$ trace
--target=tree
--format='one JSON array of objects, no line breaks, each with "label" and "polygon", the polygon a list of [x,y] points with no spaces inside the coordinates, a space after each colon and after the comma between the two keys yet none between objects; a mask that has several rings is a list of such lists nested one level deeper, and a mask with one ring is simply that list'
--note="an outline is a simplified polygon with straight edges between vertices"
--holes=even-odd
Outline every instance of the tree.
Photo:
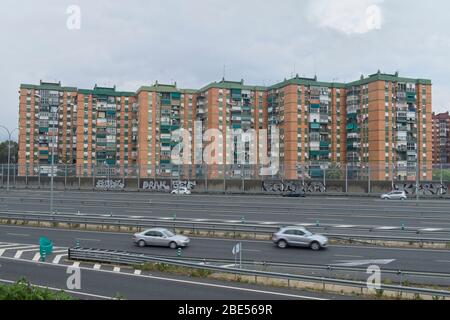
[{"label": "tree", "polygon": [[[8,162],[8,141],[3,141],[5,142],[0,143],[0,163],[3,164],[7,164]],[[11,141],[11,163],[17,163],[18,159],[18,143],[14,141]]]}]

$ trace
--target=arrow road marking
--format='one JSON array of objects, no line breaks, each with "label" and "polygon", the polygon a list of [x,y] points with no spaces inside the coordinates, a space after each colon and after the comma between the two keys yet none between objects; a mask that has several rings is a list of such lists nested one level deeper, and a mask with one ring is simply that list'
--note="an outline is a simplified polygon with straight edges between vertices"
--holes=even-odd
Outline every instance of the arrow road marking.
[{"label": "arrow road marking", "polygon": [[381,259],[377,260],[358,260],[350,261],[340,260],[338,264],[333,264],[334,266],[349,267],[353,267],[367,265],[386,265],[391,263],[395,261],[395,259]]}]

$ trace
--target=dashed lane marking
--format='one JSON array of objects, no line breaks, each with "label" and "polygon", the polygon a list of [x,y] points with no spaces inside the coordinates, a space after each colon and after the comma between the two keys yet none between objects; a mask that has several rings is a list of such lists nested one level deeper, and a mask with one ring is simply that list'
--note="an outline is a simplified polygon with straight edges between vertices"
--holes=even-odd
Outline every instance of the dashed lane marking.
[{"label": "dashed lane marking", "polygon": [[101,265],[99,264],[95,264],[93,267],[94,270],[100,270],[101,269]]}]

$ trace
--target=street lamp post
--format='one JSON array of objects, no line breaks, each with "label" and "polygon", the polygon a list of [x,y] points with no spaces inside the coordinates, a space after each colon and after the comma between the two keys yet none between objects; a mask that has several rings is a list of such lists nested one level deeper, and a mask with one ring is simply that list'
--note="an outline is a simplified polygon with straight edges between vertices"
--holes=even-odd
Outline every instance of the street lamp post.
[{"label": "street lamp post", "polygon": [[[11,131],[6,127],[1,125],[0,124],[0,128],[3,128],[8,134],[8,159],[7,178],[7,192],[9,192],[10,186],[10,168],[11,150],[11,142],[13,132],[20,129],[16,128]],[[2,174],[3,176],[3,171]]]}]

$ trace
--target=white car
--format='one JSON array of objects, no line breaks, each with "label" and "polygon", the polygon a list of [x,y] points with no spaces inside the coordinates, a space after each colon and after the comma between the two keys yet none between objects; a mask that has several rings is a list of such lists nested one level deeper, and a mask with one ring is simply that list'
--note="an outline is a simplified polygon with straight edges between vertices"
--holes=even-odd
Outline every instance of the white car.
[{"label": "white car", "polygon": [[318,234],[314,234],[307,230],[303,227],[295,226],[281,228],[278,232],[273,234],[272,240],[278,247],[283,249],[289,246],[308,247],[315,251],[317,251],[328,246],[329,241],[327,237]]},{"label": "white car", "polygon": [[384,194],[381,197],[381,199],[386,200],[406,200],[407,198],[406,192],[404,191],[392,191],[392,192]]},{"label": "white car", "polygon": [[172,191],[171,194],[186,195],[190,195],[191,193],[191,191],[185,187],[179,187],[181,188],[177,188]]}]

